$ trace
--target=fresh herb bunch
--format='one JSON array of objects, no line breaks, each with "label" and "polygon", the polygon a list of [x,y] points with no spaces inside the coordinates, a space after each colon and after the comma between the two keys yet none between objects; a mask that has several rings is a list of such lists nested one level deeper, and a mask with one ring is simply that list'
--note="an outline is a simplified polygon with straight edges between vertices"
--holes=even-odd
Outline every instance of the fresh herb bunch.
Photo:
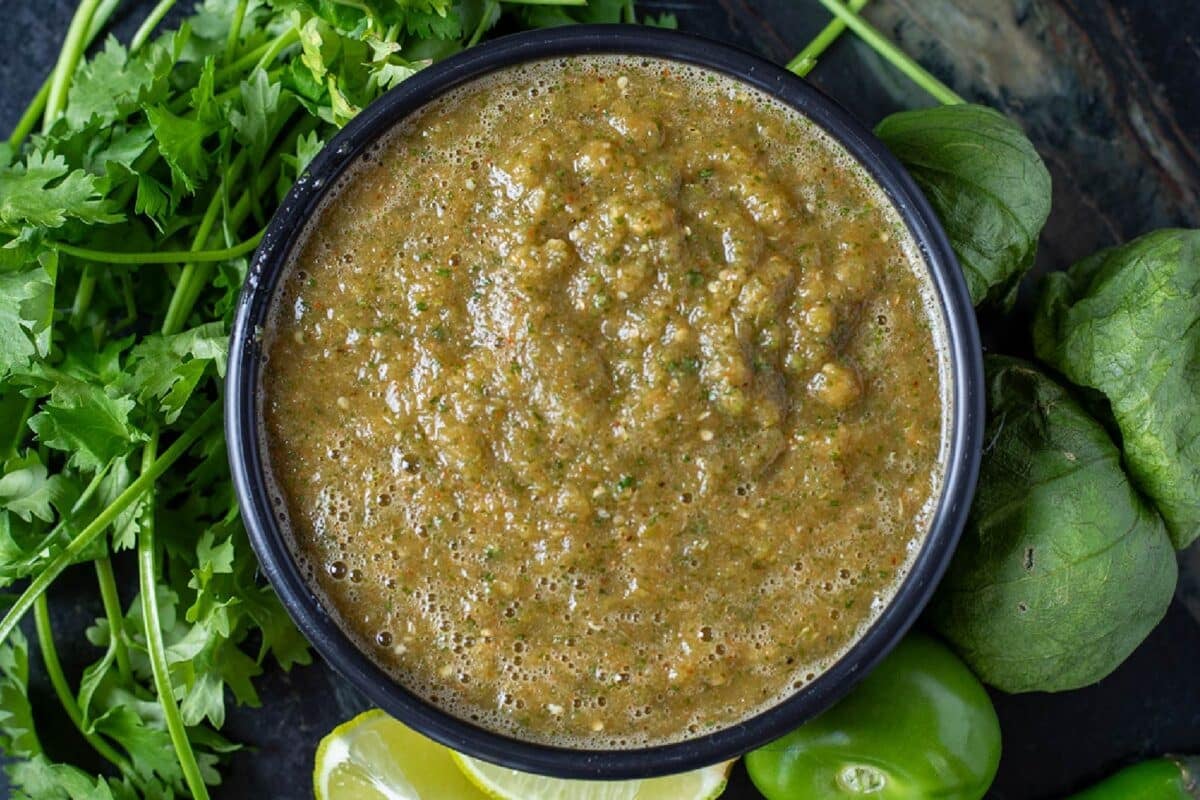
[{"label": "fresh herb bunch", "polygon": [[[206,784],[219,784],[218,762],[238,746],[220,736],[228,692],[239,704],[259,704],[253,681],[270,656],[284,669],[310,661],[307,647],[270,589],[259,582],[227,471],[219,405],[229,323],[252,251],[272,211],[326,139],[370,101],[429,63],[472,45],[499,24],[514,28],[585,22],[636,22],[632,0],[521,0],[205,0],[176,30],[150,38],[175,0],[159,1],[127,46],[109,38],[91,59],[84,57],[120,0],[81,0],[55,69],[0,152],[0,529],[0,587],[23,581],[21,594],[7,597],[0,627],[0,747],[16,760],[8,769],[19,798],[207,797]],[[100,655],[73,687],[58,660],[46,592],[67,567],[91,561],[104,614],[85,633]],[[113,767],[97,777],[45,757],[27,694],[30,652],[18,623],[31,611],[47,674],[66,714],[90,746]],[[139,594],[122,598],[114,575],[114,557],[136,562]],[[645,22],[673,25],[668,16]]]}]

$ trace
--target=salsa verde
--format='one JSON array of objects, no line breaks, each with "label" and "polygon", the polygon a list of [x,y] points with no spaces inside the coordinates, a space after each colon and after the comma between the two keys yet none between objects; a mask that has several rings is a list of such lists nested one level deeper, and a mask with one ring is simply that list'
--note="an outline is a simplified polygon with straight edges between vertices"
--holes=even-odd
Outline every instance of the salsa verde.
[{"label": "salsa verde", "polygon": [[267,327],[261,405],[269,459],[297,557],[318,592],[362,649],[406,686],[463,718],[529,740],[593,747],[631,747],[679,740],[744,720],[804,685],[848,648],[890,600],[925,535],[940,488],[947,404],[941,329],[924,263],[886,196],[831,138],[806,118],[736,80],[664,60],[578,56],[507,70],[431,104],[366,153],[325,204],[298,247]]}]

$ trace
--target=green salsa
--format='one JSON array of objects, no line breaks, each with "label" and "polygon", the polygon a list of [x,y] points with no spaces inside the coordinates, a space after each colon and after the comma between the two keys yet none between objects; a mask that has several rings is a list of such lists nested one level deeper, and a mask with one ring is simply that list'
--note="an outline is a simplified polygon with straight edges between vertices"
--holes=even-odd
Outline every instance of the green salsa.
[{"label": "green salsa", "polygon": [[742,721],[807,683],[848,648],[890,600],[925,535],[940,490],[947,403],[943,333],[924,264],[891,203],[840,147],[806,118],[736,81],[667,61],[580,56],[508,70],[429,105],[369,152],[332,194],[298,248],[268,324],[261,405],[270,464],[297,559],[330,609],[366,653],[412,690],[467,720],[529,740],[593,747],[631,747],[679,740]]}]

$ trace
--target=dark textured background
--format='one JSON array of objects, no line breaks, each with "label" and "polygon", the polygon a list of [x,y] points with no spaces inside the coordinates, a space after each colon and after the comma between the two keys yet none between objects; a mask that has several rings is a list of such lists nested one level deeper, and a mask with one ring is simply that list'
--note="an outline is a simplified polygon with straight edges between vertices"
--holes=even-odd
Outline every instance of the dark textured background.
[{"label": "dark textured background", "polygon": [[[1054,179],[1054,209],[1042,241],[1036,272],[1060,268],[1097,249],[1165,225],[1200,225],[1200,2],[1181,0],[875,0],[867,16],[966,98],[994,105],[1021,121],[1048,163]],[[1200,548],[1180,556],[1184,568],[1178,595],[1165,620],[1125,665],[1094,688],[1056,695],[994,696],[1004,732],[1004,757],[990,799],[1021,800],[1058,797],[1142,756],[1166,752],[1200,752]],[[363,700],[322,664],[284,674],[271,670],[260,682],[264,708],[232,712],[225,733],[253,747],[235,755],[216,797],[302,798],[310,796],[311,758],[316,741],[331,727],[364,707]],[[640,8],[677,13],[682,28],[732,42],[784,63],[829,19],[816,0],[648,0]],[[9,131],[54,60],[74,6],[73,0],[0,0],[0,131]],[[931,104],[929,98],[884,64],[867,48],[847,35],[809,77],[869,126],[891,111]],[[70,572],[53,592],[64,659],[77,670],[96,655],[79,633],[100,611],[90,605],[91,580],[74,585]],[[45,680],[35,676],[32,692],[40,716],[50,720],[42,734],[50,751],[72,758],[85,751],[55,719],[57,705]],[[1027,326],[1020,310],[1015,318],[982,321],[990,348],[1025,353]],[[148,2],[127,0],[114,29],[123,38],[131,34]],[[726,796],[730,800],[758,797],[739,768]]]}]

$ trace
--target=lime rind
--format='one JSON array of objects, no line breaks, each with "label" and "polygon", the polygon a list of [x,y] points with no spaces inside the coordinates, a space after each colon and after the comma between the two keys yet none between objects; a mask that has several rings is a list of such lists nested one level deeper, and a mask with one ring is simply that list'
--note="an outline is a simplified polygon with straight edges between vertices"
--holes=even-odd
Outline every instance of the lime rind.
[{"label": "lime rind", "polygon": [[476,787],[493,800],[714,800],[724,791],[732,761],[685,773],[649,779],[625,781],[588,781],[555,779],[498,766],[454,752],[451,757]]},{"label": "lime rind", "polygon": [[484,800],[484,796],[477,791],[451,760],[449,751],[378,710],[373,710],[360,715],[338,727],[323,739],[317,750],[314,769],[314,793],[317,800]]},{"label": "lime rind", "polygon": [[630,781],[586,781],[564,780],[521,772],[460,755],[428,739],[376,709],[360,715],[334,729],[318,746],[313,773],[315,800],[537,800],[714,800],[724,791],[731,762],[677,775]]}]

